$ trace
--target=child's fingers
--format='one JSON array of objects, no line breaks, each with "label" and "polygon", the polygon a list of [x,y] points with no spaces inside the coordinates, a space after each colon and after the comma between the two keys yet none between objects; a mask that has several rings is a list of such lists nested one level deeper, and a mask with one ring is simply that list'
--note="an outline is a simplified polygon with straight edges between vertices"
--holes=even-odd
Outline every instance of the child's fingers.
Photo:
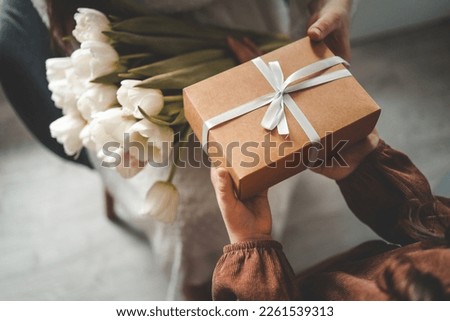
[{"label": "child's fingers", "polygon": [[223,214],[224,215],[228,216],[230,208],[234,207],[237,201],[237,199],[233,189],[231,178],[229,174],[226,169],[222,168],[211,168],[211,180],[213,184],[215,191],[217,200],[220,208]]}]

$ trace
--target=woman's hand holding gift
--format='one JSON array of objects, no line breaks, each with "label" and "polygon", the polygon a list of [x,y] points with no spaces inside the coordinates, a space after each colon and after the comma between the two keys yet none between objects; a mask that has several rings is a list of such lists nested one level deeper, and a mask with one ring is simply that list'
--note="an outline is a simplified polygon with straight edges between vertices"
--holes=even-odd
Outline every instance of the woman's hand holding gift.
[{"label": "woman's hand holding gift", "polygon": [[311,17],[307,25],[308,26],[307,35],[314,41],[325,41],[328,47],[332,50],[335,55],[340,56],[349,62],[351,58],[350,40],[349,39],[351,15],[352,0],[312,0],[309,5]]}]

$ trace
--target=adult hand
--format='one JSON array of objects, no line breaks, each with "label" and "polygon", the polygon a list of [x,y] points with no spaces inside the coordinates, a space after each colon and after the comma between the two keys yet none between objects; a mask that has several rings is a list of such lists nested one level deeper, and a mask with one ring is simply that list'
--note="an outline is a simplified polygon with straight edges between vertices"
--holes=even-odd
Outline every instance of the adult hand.
[{"label": "adult hand", "polygon": [[332,163],[331,166],[326,165],[326,164],[320,167],[311,168],[312,171],[323,175],[329,178],[336,180],[340,180],[348,176],[355,170],[368,154],[372,152],[378,145],[380,139],[378,133],[375,128],[365,139],[348,147],[344,148],[341,155],[343,159],[344,159],[348,166],[343,166],[339,164]]},{"label": "adult hand", "polygon": [[314,41],[324,41],[334,54],[343,58],[349,62],[351,58],[351,53],[349,37],[349,32],[351,17],[351,12],[352,0],[312,0],[309,4],[309,8],[311,15],[311,17],[307,25],[308,26],[307,35]]},{"label": "adult hand", "polygon": [[211,180],[213,184],[217,199],[227,230],[231,243],[256,240],[271,240],[272,221],[270,208],[267,195],[267,190],[249,199],[242,202],[237,198],[234,192],[231,177],[225,168],[211,168]]}]

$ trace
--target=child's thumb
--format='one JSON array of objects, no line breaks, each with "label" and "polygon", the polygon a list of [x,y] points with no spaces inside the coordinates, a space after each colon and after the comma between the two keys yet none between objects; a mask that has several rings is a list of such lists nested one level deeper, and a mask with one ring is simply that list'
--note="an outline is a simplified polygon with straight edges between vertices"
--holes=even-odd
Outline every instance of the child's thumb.
[{"label": "child's thumb", "polygon": [[215,190],[216,196],[220,207],[224,212],[230,205],[234,205],[236,201],[236,197],[234,192],[232,183],[231,178],[229,174],[226,169],[222,168],[211,168],[211,179]]}]

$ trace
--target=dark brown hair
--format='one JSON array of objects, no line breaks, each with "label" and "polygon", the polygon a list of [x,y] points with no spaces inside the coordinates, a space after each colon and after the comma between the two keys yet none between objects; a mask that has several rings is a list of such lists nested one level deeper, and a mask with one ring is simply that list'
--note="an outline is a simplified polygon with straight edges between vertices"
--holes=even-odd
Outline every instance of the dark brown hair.
[{"label": "dark brown hair", "polygon": [[[449,300],[450,298],[439,278],[430,273],[422,271],[416,267],[412,261],[406,256],[396,257],[394,262],[387,267],[382,276],[386,287],[386,292],[390,295],[391,299],[400,300]],[[407,234],[413,239],[422,242],[422,247],[426,248],[430,247],[450,247],[450,199],[440,197],[436,197],[434,201],[429,203],[419,205],[413,201],[410,202],[410,209],[400,223]]]},{"label": "dark brown hair", "polygon": [[390,299],[399,300],[427,301],[448,300],[449,298],[442,283],[437,277],[430,273],[422,271],[416,267],[412,261],[407,256],[399,256],[384,270],[382,277],[384,278],[385,290],[389,295]]},{"label": "dark brown hair", "polygon": [[76,42],[72,37],[72,30],[74,29],[75,23],[73,17],[79,7],[85,7],[94,8],[100,10],[105,7],[107,0],[101,0],[46,0],[50,26],[50,34],[55,50],[63,55],[70,55],[78,46]]},{"label": "dark brown hair", "polygon": [[408,202],[410,203],[409,210],[405,217],[401,218],[400,223],[407,234],[413,239],[422,242],[426,246],[450,246],[450,199],[440,197],[436,197],[434,201],[424,204],[414,205],[414,201]]}]

